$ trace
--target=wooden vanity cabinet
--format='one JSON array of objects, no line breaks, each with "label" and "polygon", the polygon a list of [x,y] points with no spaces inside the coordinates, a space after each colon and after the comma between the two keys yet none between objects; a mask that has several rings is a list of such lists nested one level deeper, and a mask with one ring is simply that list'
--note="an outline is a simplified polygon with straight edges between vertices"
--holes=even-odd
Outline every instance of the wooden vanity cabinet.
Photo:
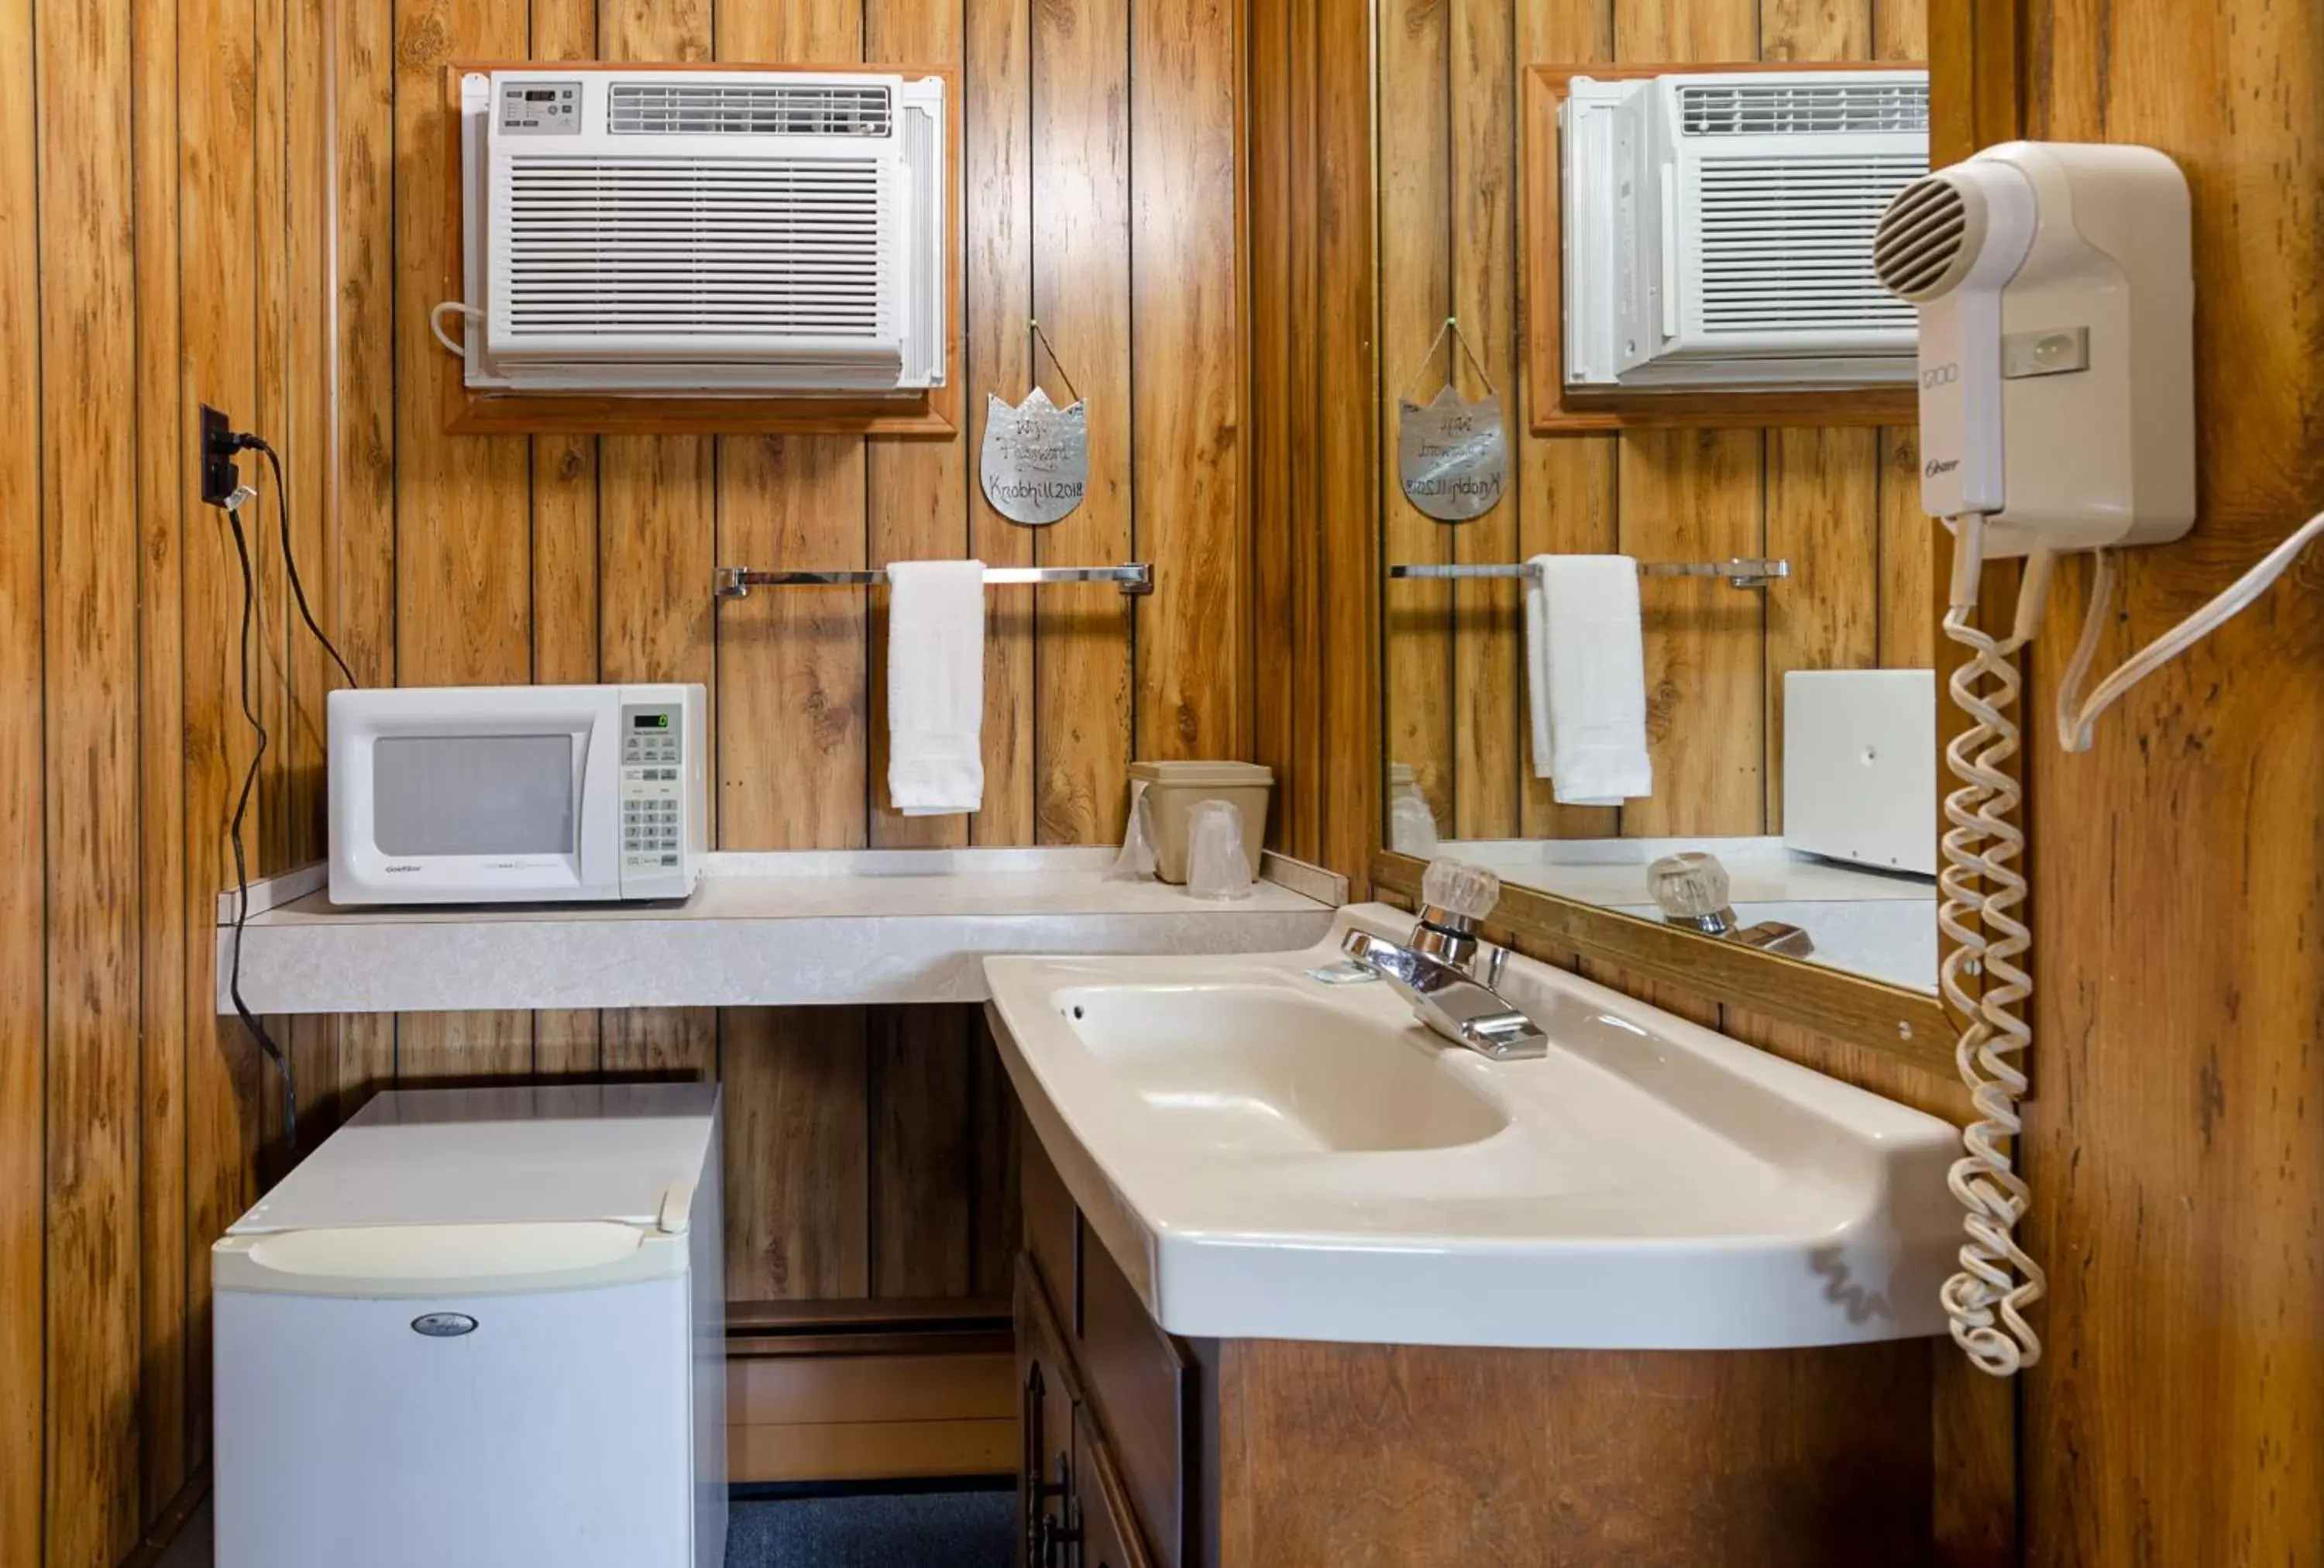
[{"label": "wooden vanity cabinet", "polygon": [[1931,1366],[1938,1341],[1755,1351],[1585,1351],[1177,1339],[1153,1323],[1028,1130],[1021,1142],[1026,1248],[1017,1266],[1016,1305],[1026,1457],[1020,1480],[1025,1568],[1447,1568],[1491,1563],[1659,1568],[1912,1568],[1932,1559]]}]

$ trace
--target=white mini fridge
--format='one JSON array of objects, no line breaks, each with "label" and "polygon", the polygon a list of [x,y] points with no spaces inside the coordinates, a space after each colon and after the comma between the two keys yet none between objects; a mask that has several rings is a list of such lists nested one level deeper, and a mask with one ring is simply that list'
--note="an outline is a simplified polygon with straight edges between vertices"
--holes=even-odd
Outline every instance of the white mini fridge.
[{"label": "white mini fridge", "polygon": [[715,1085],[653,1084],[398,1092],[379,1094],[236,1223],[213,1250],[217,1563],[226,1568],[722,1568],[726,1528],[719,1105]]}]

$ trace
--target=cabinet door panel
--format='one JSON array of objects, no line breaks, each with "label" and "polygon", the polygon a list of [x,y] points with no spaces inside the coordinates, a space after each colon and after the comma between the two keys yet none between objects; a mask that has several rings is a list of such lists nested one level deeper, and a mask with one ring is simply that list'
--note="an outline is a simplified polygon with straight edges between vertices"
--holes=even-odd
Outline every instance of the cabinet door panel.
[{"label": "cabinet door panel", "polygon": [[1015,1312],[1018,1334],[1018,1377],[1022,1404],[1022,1453],[1019,1474],[1020,1568],[1063,1568],[1063,1560],[1044,1545],[1063,1527],[1070,1510],[1075,1403],[1070,1367],[1038,1275],[1028,1259],[1020,1259],[1017,1277]]},{"label": "cabinet door panel", "polygon": [[1081,1533],[1080,1568],[1154,1568],[1130,1508],[1123,1483],[1102,1439],[1094,1433],[1085,1408],[1076,1411],[1073,1469],[1077,1487],[1076,1500]]},{"label": "cabinet door panel", "polygon": [[1192,1370],[1176,1342],[1155,1324],[1130,1284],[1094,1236],[1084,1233],[1082,1249],[1083,1319],[1076,1356],[1082,1386],[1118,1467],[1122,1485],[1161,1568],[1180,1568],[1188,1562],[1187,1447],[1193,1386]]}]

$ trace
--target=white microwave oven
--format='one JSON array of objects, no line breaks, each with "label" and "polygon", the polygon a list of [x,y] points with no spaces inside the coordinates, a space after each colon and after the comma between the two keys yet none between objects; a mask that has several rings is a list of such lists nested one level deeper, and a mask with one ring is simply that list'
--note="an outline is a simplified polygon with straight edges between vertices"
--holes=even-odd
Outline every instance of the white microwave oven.
[{"label": "white microwave oven", "polygon": [[374,688],[333,690],[327,701],[329,891],[332,902],[348,905],[681,899],[692,892],[706,846],[706,692],[700,684]]}]

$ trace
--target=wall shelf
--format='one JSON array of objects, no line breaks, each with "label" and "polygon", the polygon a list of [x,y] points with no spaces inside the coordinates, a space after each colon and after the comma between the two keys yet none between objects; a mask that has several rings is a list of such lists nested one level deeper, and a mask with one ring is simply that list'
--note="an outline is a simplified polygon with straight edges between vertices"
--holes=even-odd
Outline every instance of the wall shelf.
[{"label": "wall shelf", "polygon": [[[1321,939],[1346,888],[1340,880],[1269,855],[1267,876],[1247,899],[1207,901],[1158,882],[1108,880],[1114,848],[714,853],[696,894],[681,903],[342,909],[329,904],[317,867],[255,889],[244,937],[240,989],[254,1011],[263,1015],[504,1010],[982,1002],[986,997],[982,959],[988,955],[1217,954],[1291,950]],[[218,1012],[226,1013],[232,894],[220,898],[216,982]]]}]

